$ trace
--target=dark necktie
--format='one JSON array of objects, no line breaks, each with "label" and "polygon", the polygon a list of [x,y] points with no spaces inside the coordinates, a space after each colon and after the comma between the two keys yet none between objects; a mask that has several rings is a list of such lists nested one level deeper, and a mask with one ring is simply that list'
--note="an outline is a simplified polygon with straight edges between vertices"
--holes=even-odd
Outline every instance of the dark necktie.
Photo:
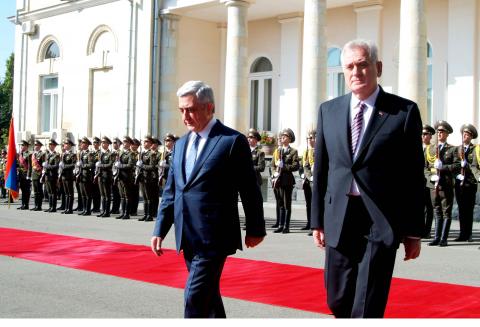
[{"label": "dark necktie", "polygon": [[185,172],[186,180],[188,180],[195,164],[196,158],[197,158],[198,146],[201,137],[196,133],[194,133],[192,144],[186,156],[185,167]]},{"label": "dark necktie", "polygon": [[351,148],[352,156],[354,156],[357,148],[363,125],[363,113],[366,108],[366,107],[365,103],[361,102],[360,102],[359,106],[359,110],[355,116],[352,122],[351,129]]}]

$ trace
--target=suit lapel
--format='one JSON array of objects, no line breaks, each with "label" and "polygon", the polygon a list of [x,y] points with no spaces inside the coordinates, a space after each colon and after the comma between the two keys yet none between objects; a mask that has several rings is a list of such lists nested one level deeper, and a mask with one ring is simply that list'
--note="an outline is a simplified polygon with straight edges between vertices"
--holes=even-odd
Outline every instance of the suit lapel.
[{"label": "suit lapel", "polygon": [[341,102],[338,108],[340,109],[339,117],[341,124],[345,124],[346,129],[338,128],[335,126],[331,127],[336,128],[337,134],[337,139],[340,143],[338,148],[344,151],[343,155],[352,160],[350,141],[351,137],[350,110],[351,92],[349,96],[345,96],[341,98]]},{"label": "suit lapel", "polygon": [[180,172],[178,172],[176,178],[179,178],[181,185],[185,185],[186,181],[185,180],[185,171],[184,167],[185,159],[186,144],[188,143],[188,138],[189,140],[190,133],[189,133],[184,137],[180,138],[175,144],[175,148],[174,150],[176,154],[174,158],[179,161],[179,165],[175,165],[178,167],[182,167],[181,168]]}]

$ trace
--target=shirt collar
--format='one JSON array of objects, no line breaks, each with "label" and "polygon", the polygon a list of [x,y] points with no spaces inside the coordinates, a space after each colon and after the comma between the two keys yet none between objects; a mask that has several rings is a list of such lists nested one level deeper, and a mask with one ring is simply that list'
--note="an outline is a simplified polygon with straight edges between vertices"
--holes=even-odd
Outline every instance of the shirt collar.
[{"label": "shirt collar", "polygon": [[203,130],[197,133],[202,139],[208,138],[208,134],[209,135],[211,130],[217,121],[218,120],[214,117],[212,117],[212,118],[208,123]]},{"label": "shirt collar", "polygon": [[366,104],[368,108],[373,108],[375,105],[376,100],[378,96],[380,89],[380,88],[377,84],[377,87],[373,93],[367,98],[364,100],[362,100],[358,99],[352,92],[351,103],[350,101],[351,108],[356,108],[360,102],[362,102]]}]

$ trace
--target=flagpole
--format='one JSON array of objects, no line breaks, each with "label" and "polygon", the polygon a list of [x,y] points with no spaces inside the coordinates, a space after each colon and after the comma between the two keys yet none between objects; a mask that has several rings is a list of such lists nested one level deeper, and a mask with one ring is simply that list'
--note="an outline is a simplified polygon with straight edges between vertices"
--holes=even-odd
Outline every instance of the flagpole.
[{"label": "flagpole", "polygon": [[8,189],[8,209],[10,209],[10,201],[11,197],[10,193],[10,189]]}]

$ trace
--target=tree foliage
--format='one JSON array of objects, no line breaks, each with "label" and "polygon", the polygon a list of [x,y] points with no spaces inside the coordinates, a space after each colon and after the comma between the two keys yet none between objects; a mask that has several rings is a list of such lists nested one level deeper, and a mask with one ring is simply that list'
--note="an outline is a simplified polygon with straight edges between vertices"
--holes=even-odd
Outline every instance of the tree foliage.
[{"label": "tree foliage", "polygon": [[4,148],[7,141],[9,125],[12,113],[13,104],[13,91],[14,69],[14,54],[12,53],[6,62],[6,69],[4,81],[0,81],[0,148]]}]

